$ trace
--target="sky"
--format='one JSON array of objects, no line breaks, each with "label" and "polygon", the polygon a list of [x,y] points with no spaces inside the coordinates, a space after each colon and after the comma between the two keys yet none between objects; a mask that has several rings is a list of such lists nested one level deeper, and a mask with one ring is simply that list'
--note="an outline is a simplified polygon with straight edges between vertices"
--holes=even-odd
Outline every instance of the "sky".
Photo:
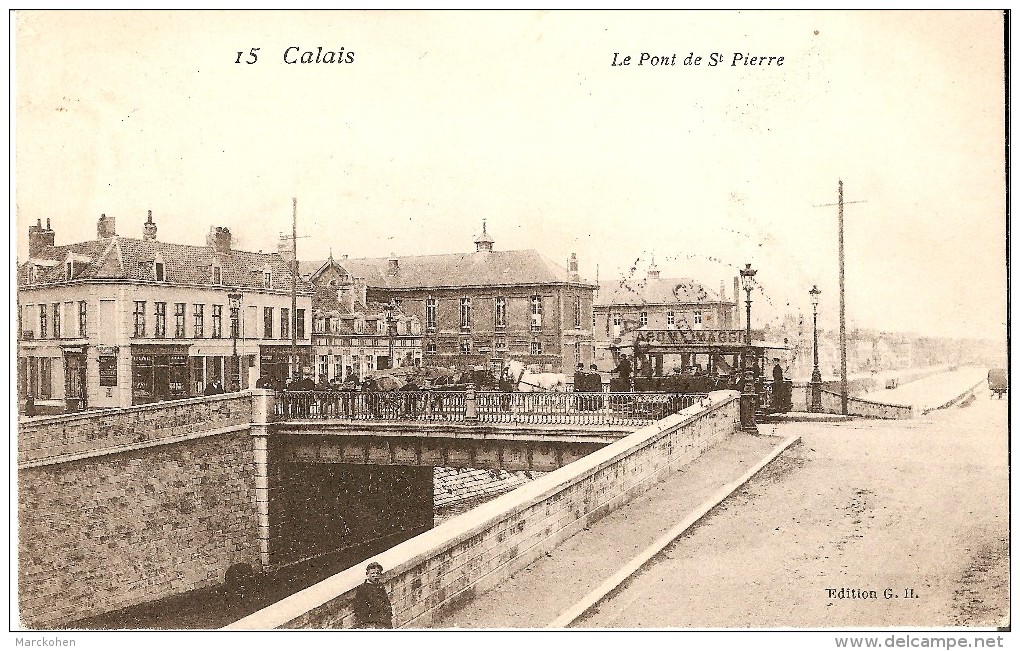
[{"label": "sky", "polygon": [[[95,238],[98,215],[116,215],[118,234],[139,238],[149,209],[164,241],[202,244],[210,226],[228,226],[239,249],[273,251],[281,232],[290,233],[292,198],[297,198],[300,259],[470,252],[484,219],[498,249],[535,249],[562,265],[576,252],[583,277],[605,284],[644,275],[652,257],[664,277],[692,277],[716,292],[723,282],[729,297],[739,268],[752,263],[762,287],[752,296],[755,326],[776,323],[786,314],[809,314],[811,285],[820,288],[819,327],[838,328],[837,207],[837,182],[845,187],[845,215],[847,320],[851,326],[953,337],[1005,338],[1006,316],[1003,22],[1000,12],[616,12],[606,11],[498,12],[26,12],[15,14],[15,255],[26,259],[28,225],[50,218],[58,245]],[[353,52],[351,63],[286,64],[283,55],[289,49]],[[734,55],[783,57],[783,66],[731,65]],[[637,65],[642,53],[676,59],[676,65]],[[701,65],[682,65],[688,54],[702,57]],[[722,54],[722,65],[708,66],[712,53]],[[243,63],[257,46],[258,62]]]}]

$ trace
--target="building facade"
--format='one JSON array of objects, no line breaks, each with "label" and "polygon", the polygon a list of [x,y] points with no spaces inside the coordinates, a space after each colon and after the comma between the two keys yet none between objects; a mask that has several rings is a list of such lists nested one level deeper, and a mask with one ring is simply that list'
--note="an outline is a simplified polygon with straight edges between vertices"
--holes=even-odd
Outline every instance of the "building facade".
[{"label": "building facade", "polygon": [[[733,330],[741,327],[735,301],[726,299],[723,289],[717,294],[707,289],[698,281],[688,278],[662,278],[653,261],[644,279],[623,280],[601,288],[594,307],[597,362],[602,369],[611,368],[617,363],[620,352],[628,354],[632,352],[635,337],[646,330]],[[675,364],[686,367],[687,361],[677,359]]]},{"label": "building facade", "polygon": [[[341,296],[351,293],[367,306],[393,304],[395,313],[408,322],[407,347],[394,354],[400,363],[421,358],[421,364],[463,369],[485,367],[497,374],[505,359],[515,358],[537,372],[570,372],[577,363],[590,364],[594,358],[593,303],[596,286],[579,278],[575,256],[565,269],[533,250],[498,251],[484,224],[473,253],[332,260],[322,263],[307,263],[308,275],[317,292],[324,286]],[[376,308],[366,311],[366,324],[369,318]],[[421,335],[414,335],[415,322]],[[413,348],[420,346],[420,357]]]},{"label": "building facade", "polygon": [[[204,247],[160,242],[150,211],[142,240],[116,235],[114,217],[101,216],[98,223],[96,240],[57,246],[53,229],[37,224],[29,228],[29,259],[18,265],[18,365],[19,397],[31,400],[40,411],[123,406],[200,395],[216,381],[226,390],[247,388],[262,374],[284,375],[299,363],[310,369],[311,293],[299,279],[296,313],[292,305],[291,273],[287,262],[278,255],[233,250],[229,228],[212,227]],[[298,347],[292,348],[291,329],[297,331]]]},{"label": "building facade", "polygon": [[365,282],[357,282],[344,267],[331,257],[307,278],[314,289],[313,306],[312,344],[316,365],[316,377],[335,381],[364,378],[367,372],[405,366],[421,366],[423,353],[421,324],[417,317],[405,314],[396,306],[368,300]]}]

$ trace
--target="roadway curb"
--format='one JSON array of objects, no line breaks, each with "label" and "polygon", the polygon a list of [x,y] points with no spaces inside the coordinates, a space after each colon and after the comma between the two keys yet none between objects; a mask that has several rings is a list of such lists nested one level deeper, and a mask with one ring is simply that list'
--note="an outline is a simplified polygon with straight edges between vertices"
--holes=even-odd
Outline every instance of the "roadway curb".
[{"label": "roadway curb", "polygon": [[578,602],[563,612],[544,628],[566,628],[581,617],[623,584],[644,565],[715,507],[743,485],[792,445],[800,441],[799,435],[787,438],[739,479],[725,486],[698,507],[683,520],[654,542],[628,563]]}]

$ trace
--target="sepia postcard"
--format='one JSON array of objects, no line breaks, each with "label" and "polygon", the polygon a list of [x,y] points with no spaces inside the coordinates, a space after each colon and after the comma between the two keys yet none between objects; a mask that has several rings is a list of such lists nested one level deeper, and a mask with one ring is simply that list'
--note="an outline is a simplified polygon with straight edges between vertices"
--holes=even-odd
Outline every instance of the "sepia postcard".
[{"label": "sepia postcard", "polygon": [[408,641],[374,629],[412,630],[416,644],[615,644],[620,638],[696,648],[731,644],[799,648],[1007,646],[1011,635],[1007,180],[1008,11],[862,10],[376,10],[18,10],[10,12],[11,198],[10,642],[12,646],[346,644],[308,631],[326,629],[383,647]]}]

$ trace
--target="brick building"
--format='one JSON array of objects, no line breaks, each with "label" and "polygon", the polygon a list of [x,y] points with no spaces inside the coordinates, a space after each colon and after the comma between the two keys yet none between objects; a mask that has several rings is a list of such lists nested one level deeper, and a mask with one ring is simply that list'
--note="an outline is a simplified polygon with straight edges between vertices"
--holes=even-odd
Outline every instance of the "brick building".
[{"label": "brick building", "polygon": [[[363,378],[368,371],[404,366],[421,365],[423,352],[421,323],[419,319],[391,306],[388,313],[386,303],[367,299],[367,288],[362,278],[354,278],[344,265],[331,257],[307,277],[314,290],[313,301],[312,344],[318,378],[346,380],[352,376]],[[390,360],[390,340],[392,334],[394,360]]]},{"label": "brick building", "polygon": [[211,228],[205,247],[159,242],[150,210],[142,240],[116,235],[115,218],[104,215],[98,220],[96,240],[58,246],[48,219],[45,229],[40,222],[29,228],[29,259],[18,265],[18,386],[20,399],[30,397],[41,411],[125,406],[202,394],[215,379],[228,390],[247,387],[261,374],[286,374],[292,327],[296,328],[304,365],[309,366],[310,329],[305,326],[311,311],[311,292],[299,279],[297,313],[291,314],[291,272],[282,256],[234,250],[229,228]]},{"label": "brick building", "polygon": [[619,351],[629,353],[636,335],[645,330],[728,330],[741,328],[735,301],[726,299],[723,289],[717,294],[707,289],[698,281],[688,278],[663,278],[653,261],[644,279],[628,279],[602,286],[594,306],[596,347],[596,356],[601,368],[610,368],[617,363]]},{"label": "brick building", "polygon": [[[482,232],[475,241],[475,252],[468,253],[331,260],[303,264],[302,269],[317,290],[347,298],[349,305],[377,306],[364,312],[366,322],[379,319],[378,307],[393,300],[398,315],[411,328],[395,356],[405,363],[410,352],[412,364],[417,357],[414,346],[420,346],[422,364],[463,368],[483,366],[497,372],[505,358],[516,358],[537,371],[570,372],[578,362],[590,364],[594,354],[592,307],[596,285],[580,279],[573,255],[566,269],[533,250],[496,251],[484,224]],[[415,320],[420,325],[420,339],[413,331]],[[379,368],[378,346],[373,366]],[[351,319],[350,315],[340,314],[341,319]]]}]

